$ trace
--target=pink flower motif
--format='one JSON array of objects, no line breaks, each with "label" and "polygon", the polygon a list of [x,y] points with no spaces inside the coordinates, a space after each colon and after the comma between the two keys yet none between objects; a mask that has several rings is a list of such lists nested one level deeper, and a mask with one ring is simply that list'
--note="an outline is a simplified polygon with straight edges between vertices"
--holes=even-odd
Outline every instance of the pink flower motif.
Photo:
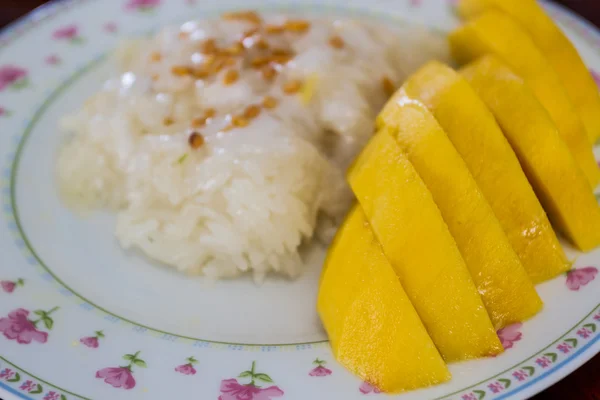
[{"label": "pink flower motif", "polygon": [[20,87],[19,83],[25,82],[27,75],[27,70],[16,66],[10,65],[0,67],[0,92],[7,87]]},{"label": "pink flower motif", "polygon": [[99,346],[99,338],[103,338],[105,337],[102,331],[96,331],[96,336],[84,337],[80,339],[80,342],[86,346],[92,348],[98,348]]},{"label": "pink flower motif", "polygon": [[271,386],[264,388],[257,386],[255,382],[259,381],[271,383],[273,381],[270,376],[264,373],[255,372],[255,360],[252,363],[251,369],[243,372],[238,376],[242,378],[250,378],[250,383],[246,384],[242,384],[237,381],[237,379],[228,379],[222,380],[220,388],[221,395],[218,398],[218,400],[270,400],[274,397],[280,397],[284,395],[284,393],[278,386]]},{"label": "pink flower motif", "polygon": [[478,398],[472,393],[467,393],[469,394],[462,395],[461,399],[464,400],[478,400]]},{"label": "pink flower motif", "polygon": [[599,313],[595,315],[594,318],[595,320],[600,321],[600,313]]},{"label": "pink flower motif", "polygon": [[98,348],[99,344],[98,338],[96,337],[84,337],[80,339],[80,342],[86,346],[92,348]]},{"label": "pink flower motif", "polygon": [[309,372],[309,376],[320,377],[327,376],[332,374],[332,371],[323,365],[327,362],[318,358],[313,361],[313,364],[317,365],[316,367]]},{"label": "pink flower motif", "polygon": [[27,318],[30,311],[20,308],[9,313],[8,318],[0,318],[0,332],[3,332],[5,337],[10,340],[17,340],[18,343],[23,344],[29,344],[33,340],[44,344],[47,341],[48,333],[40,331],[36,329],[37,323],[43,322],[47,329],[51,329],[53,325],[53,320],[48,316],[59,308],[57,306],[48,312],[37,310],[34,312],[41,317],[38,320],[32,321]]},{"label": "pink flower motif", "polygon": [[283,396],[284,392],[276,386],[272,386],[265,388],[261,388],[251,384],[244,385],[239,383],[236,379],[226,379],[221,382],[220,390],[221,394],[218,398],[218,400],[270,400],[274,397],[279,397]]},{"label": "pink flower motif", "polygon": [[136,382],[133,376],[133,371],[132,369],[134,365],[136,366],[145,368],[147,363],[138,357],[140,350],[134,354],[127,354],[122,357],[130,363],[126,366],[102,368],[96,372],[96,378],[104,378],[104,382],[111,385],[116,388],[122,388],[126,390],[134,388],[136,384]]},{"label": "pink flower motif", "polygon": [[365,381],[360,385],[359,390],[362,394],[367,394],[372,393],[376,394],[381,393],[381,390],[376,387]]},{"label": "pink flower motif", "polygon": [[52,36],[55,39],[60,40],[64,39],[65,40],[71,40],[75,39],[79,37],[79,31],[77,26],[73,24],[72,25],[68,25],[55,30]]},{"label": "pink flower motif", "polygon": [[197,371],[196,370],[193,366],[195,364],[199,362],[192,356],[186,359],[187,363],[179,366],[175,368],[175,371],[181,373],[185,375],[195,375]]},{"label": "pink flower motif", "polygon": [[14,377],[15,376],[15,372],[12,370],[8,368],[6,368],[1,371],[0,372],[0,379],[3,379],[8,380]]},{"label": "pink flower motif", "polygon": [[544,368],[548,367],[551,363],[551,362],[546,356],[536,359],[536,363],[541,367]]},{"label": "pink flower motif", "polygon": [[49,391],[43,398],[43,400],[58,400],[60,399],[60,395],[57,393],[53,391]]},{"label": "pink flower motif", "polygon": [[96,378],[104,378],[104,382],[109,384],[116,388],[123,388],[127,390],[131,389],[135,387],[136,383],[131,370],[127,367],[109,367],[96,371]]},{"label": "pink flower motif", "polygon": [[513,347],[514,342],[521,340],[523,334],[518,330],[522,327],[522,323],[517,323],[510,325],[499,330],[498,330],[497,334],[504,348],[505,349],[509,349]]},{"label": "pink flower motif", "polygon": [[106,32],[111,33],[116,33],[118,29],[118,27],[116,23],[112,22],[108,22],[104,24],[103,28]]},{"label": "pink flower motif", "polygon": [[332,371],[329,369],[320,365],[310,371],[309,376],[320,377],[327,376],[332,374]]},{"label": "pink flower motif", "polygon": [[558,350],[565,354],[569,353],[572,348],[572,346],[567,343],[562,343],[557,346],[557,348]]},{"label": "pink flower motif", "polygon": [[29,380],[28,380],[24,382],[20,387],[21,390],[29,392],[35,388],[35,384],[33,381]]},{"label": "pink flower motif", "polygon": [[185,375],[195,375],[197,371],[196,370],[193,366],[194,365],[187,363],[189,364],[184,364],[176,367],[175,370],[175,371]]},{"label": "pink flower motif", "polygon": [[525,371],[521,370],[520,370],[513,372],[512,376],[513,375],[518,381],[522,381],[526,379],[527,379],[528,375]]},{"label": "pink flower motif", "polygon": [[574,268],[567,272],[567,278],[566,283],[567,287],[571,290],[578,291],[580,287],[586,285],[594,279],[598,272],[598,268],[590,266],[589,267],[579,268]]},{"label": "pink flower motif", "polygon": [[592,331],[585,327],[583,327],[576,332],[581,338],[586,339],[592,334]]},{"label": "pink flower motif", "polygon": [[[5,116],[7,116],[9,114],[8,110],[3,107],[0,106],[0,117]],[[5,287],[3,286],[2,286],[3,288]],[[1,281],[0,284],[2,283]]]},{"label": "pink flower motif", "polygon": [[150,11],[154,9],[156,7],[160,5],[161,1],[162,0],[128,0],[127,4],[126,5],[126,9],[130,10],[145,11]]},{"label": "pink flower motif", "polygon": [[50,55],[45,58],[45,63],[49,65],[57,65],[61,63],[61,61],[60,57],[54,54]]},{"label": "pink flower motif", "polygon": [[502,384],[498,382],[494,382],[494,383],[489,384],[488,387],[493,393],[497,393],[503,390],[504,388]]}]

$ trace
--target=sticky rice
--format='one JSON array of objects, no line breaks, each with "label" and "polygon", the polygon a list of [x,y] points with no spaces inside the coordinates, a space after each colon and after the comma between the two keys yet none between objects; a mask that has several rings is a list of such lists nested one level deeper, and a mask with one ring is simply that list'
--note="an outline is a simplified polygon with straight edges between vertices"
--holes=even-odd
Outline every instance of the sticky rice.
[{"label": "sticky rice", "polygon": [[115,210],[117,216],[116,237],[124,248],[137,248],[151,258],[190,274],[203,274],[212,278],[234,277],[249,270],[260,281],[270,270],[292,277],[302,272],[301,246],[312,241],[328,242],[353,199],[344,179],[345,169],[373,133],[373,120],[390,93],[420,62],[445,53],[439,40],[423,31],[395,28],[344,19],[301,19],[277,15],[265,17],[252,13],[235,13],[213,20],[187,22],[179,27],[167,27],[152,38],[124,42],[116,52],[117,73],[82,108],[62,121],[63,130],[70,133],[58,157],[58,184],[67,204],[75,208]]}]

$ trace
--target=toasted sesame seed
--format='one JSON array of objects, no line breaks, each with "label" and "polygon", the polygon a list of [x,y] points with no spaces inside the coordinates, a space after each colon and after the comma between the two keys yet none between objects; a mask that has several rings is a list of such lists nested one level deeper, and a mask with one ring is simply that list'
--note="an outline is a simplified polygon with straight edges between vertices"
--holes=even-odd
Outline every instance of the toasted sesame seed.
[{"label": "toasted sesame seed", "polygon": [[150,56],[150,60],[153,62],[157,62],[161,61],[162,57],[161,53],[157,52],[153,52]]},{"label": "toasted sesame seed", "polygon": [[275,48],[271,50],[271,54],[275,56],[293,56],[293,54],[290,50],[278,48]]},{"label": "toasted sesame seed", "polygon": [[214,54],[207,54],[202,57],[202,65],[206,67],[208,67],[212,66],[215,62],[217,58],[218,57]]},{"label": "toasted sesame seed", "polygon": [[275,78],[277,72],[274,67],[268,66],[264,66],[261,71],[264,79],[269,80],[269,81]]},{"label": "toasted sesame seed", "polygon": [[242,34],[241,41],[243,43],[245,39],[251,38],[259,32],[259,29],[257,28],[253,28],[246,31]]},{"label": "toasted sesame seed", "polygon": [[302,33],[306,32],[310,27],[310,23],[308,21],[304,20],[287,20],[284,25],[285,29],[291,32]]},{"label": "toasted sesame seed", "polygon": [[189,145],[194,149],[198,149],[198,148],[202,147],[205,141],[203,136],[200,133],[194,132],[189,136],[188,141]]},{"label": "toasted sesame seed", "polygon": [[226,67],[230,67],[236,65],[236,59],[235,59],[231,57],[227,57],[223,59],[223,65]]},{"label": "toasted sesame seed", "polygon": [[335,35],[335,36],[330,37],[329,42],[330,46],[334,47],[332,48],[340,49],[344,47],[345,43],[343,39],[339,36]]},{"label": "toasted sesame seed", "polygon": [[251,60],[251,65],[256,68],[258,68],[263,67],[263,66],[268,64],[270,60],[268,57],[260,56],[258,56]]},{"label": "toasted sesame seed", "polygon": [[190,68],[186,66],[173,66],[171,69],[172,74],[179,76],[186,76],[191,74],[192,72]]},{"label": "toasted sesame seed", "polygon": [[243,117],[248,119],[252,119],[257,117],[260,113],[261,112],[261,108],[257,105],[250,105],[244,110]]},{"label": "toasted sesame seed", "polygon": [[394,84],[389,77],[385,76],[384,76],[381,81],[382,87],[384,91],[387,96],[392,96],[395,91],[395,86]]},{"label": "toasted sesame seed", "polygon": [[302,81],[298,80],[292,80],[290,81],[289,81],[284,84],[282,90],[283,88],[284,93],[288,94],[292,94],[296,93],[301,89],[302,85]]},{"label": "toasted sesame seed", "polygon": [[261,38],[254,44],[255,47],[261,50],[266,50],[270,48],[269,43],[265,40]]},{"label": "toasted sesame seed", "polygon": [[239,11],[235,12],[227,12],[222,15],[222,18],[226,20],[238,20],[250,22],[256,24],[261,24],[262,20],[258,13],[254,11]]},{"label": "toasted sesame seed", "polygon": [[165,126],[169,126],[173,124],[174,122],[173,118],[171,117],[166,117],[163,119],[163,123]]},{"label": "toasted sesame seed", "polygon": [[226,85],[230,85],[236,82],[239,78],[239,73],[237,70],[231,69],[226,72],[222,82]]},{"label": "toasted sesame seed", "polygon": [[293,57],[290,55],[274,55],[270,57],[269,61],[278,64],[283,64],[281,65],[288,63]]},{"label": "toasted sesame seed", "polygon": [[268,34],[280,34],[284,32],[285,30],[284,26],[276,25],[266,25],[265,28],[265,32]]},{"label": "toasted sesame seed", "polygon": [[205,125],[207,120],[207,118],[205,117],[197,117],[199,118],[194,118],[191,122],[191,126],[194,128],[199,128]]},{"label": "toasted sesame seed", "polygon": [[200,48],[201,52],[205,54],[214,54],[217,50],[216,42],[214,38],[210,38],[205,40],[201,43]]},{"label": "toasted sesame seed", "polygon": [[211,118],[215,116],[216,114],[216,110],[213,108],[207,108],[204,113],[204,116],[207,118]]},{"label": "toasted sesame seed", "polygon": [[192,75],[197,79],[203,79],[207,78],[210,74],[210,72],[208,68],[204,67],[200,67],[192,70]]},{"label": "toasted sesame seed", "polygon": [[247,119],[242,116],[233,116],[231,120],[233,126],[238,127],[244,127],[248,125],[249,123],[248,119]]},{"label": "toasted sesame seed", "polygon": [[268,109],[272,109],[276,107],[278,103],[278,102],[274,97],[270,96],[265,96],[262,102],[263,107]]},{"label": "toasted sesame seed", "polygon": [[240,55],[244,50],[245,49],[243,44],[239,42],[237,42],[225,49],[224,52],[229,55]]}]

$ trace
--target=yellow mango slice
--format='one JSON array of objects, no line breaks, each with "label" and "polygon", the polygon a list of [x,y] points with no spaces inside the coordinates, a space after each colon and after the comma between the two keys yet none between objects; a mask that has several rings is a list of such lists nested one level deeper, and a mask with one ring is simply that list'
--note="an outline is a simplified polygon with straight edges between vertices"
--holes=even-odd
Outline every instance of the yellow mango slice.
[{"label": "yellow mango slice", "polygon": [[461,0],[458,5],[459,14],[465,18],[471,18],[489,9],[496,8],[508,14],[522,25],[530,34],[560,78],[564,85],[566,92],[573,104],[585,127],[591,142],[595,142],[600,136],[600,98],[598,89],[590,73],[576,49],[567,37],[538,3],[533,0]]},{"label": "yellow mango slice", "polygon": [[552,278],[568,270],[570,266],[547,217],[523,171],[515,154],[487,107],[461,75],[449,67],[436,61],[432,61],[424,66],[410,77],[388,103],[378,118],[378,125],[382,127],[386,115],[394,115],[392,111],[397,107],[397,103],[412,99],[419,100],[429,109],[448,136],[453,145],[464,160],[485,198],[491,207],[530,278],[536,283]]},{"label": "yellow mango slice", "polygon": [[317,305],[318,311],[328,335],[334,353],[339,362],[362,379],[389,393],[424,387],[449,380],[450,373],[402,287],[396,274],[384,255],[380,245],[376,240],[360,207],[355,206],[350,212],[329,249],[320,284]]},{"label": "yellow mango slice", "polygon": [[542,302],[520,261],[509,242],[498,220],[480,190],[465,163],[433,116],[424,106],[406,97],[397,100],[405,104],[386,109],[386,128],[396,139],[430,192],[453,236],[482,299],[495,328],[499,329],[513,323],[526,320],[541,310]]},{"label": "yellow mango slice", "polygon": [[560,79],[526,31],[504,13],[493,10],[484,13],[450,34],[449,39],[453,56],[462,64],[466,63],[488,53],[496,55],[506,63],[518,74],[523,77],[550,115],[557,127],[561,136],[579,164],[591,185],[595,187],[600,180],[600,172],[593,156],[591,145],[584,127],[567,95]]},{"label": "yellow mango slice", "polygon": [[497,354],[503,350],[483,304],[456,245],[429,191],[394,139],[386,131],[381,131],[370,140],[349,171],[348,180],[386,256],[394,268],[408,296],[418,313],[434,343],[446,361],[455,361]]},{"label": "yellow mango slice", "polygon": [[515,151],[525,172],[541,202],[554,225],[560,230],[580,249],[586,251],[600,245],[600,209],[584,175],[561,138],[549,115],[524,81],[499,60],[493,57],[486,57],[462,69],[461,73],[467,80],[491,110],[508,140]]}]

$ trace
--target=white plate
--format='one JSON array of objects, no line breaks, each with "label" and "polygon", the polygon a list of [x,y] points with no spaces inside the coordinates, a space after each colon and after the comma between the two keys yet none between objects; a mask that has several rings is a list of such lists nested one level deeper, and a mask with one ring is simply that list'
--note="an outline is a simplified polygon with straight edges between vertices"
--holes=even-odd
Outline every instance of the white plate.
[{"label": "white plate", "polygon": [[[53,400],[85,398],[104,399],[219,399],[223,400],[318,399],[349,400],[377,394],[335,362],[314,309],[321,255],[315,254],[314,268],[293,283],[271,278],[259,288],[248,280],[209,284],[201,278],[188,278],[156,265],[149,266],[143,256],[123,252],[113,238],[114,218],[100,213],[83,219],[66,210],[57,197],[53,166],[60,137],[56,125],[60,116],[75,109],[98,87],[111,70],[104,56],[121,38],[150,31],[164,25],[215,14],[231,8],[316,12],[377,19],[384,23],[401,24],[408,20],[419,21],[437,30],[449,30],[458,24],[452,13],[451,2],[439,0],[331,0],[323,1],[205,0],[73,0],[50,4],[0,33],[0,159],[3,164],[1,178],[0,261],[0,387],[18,398]],[[544,312],[522,326],[506,329],[501,335],[508,351],[498,357],[451,365],[452,382],[428,389],[396,396],[403,399],[453,398],[462,400],[529,397],[563,377],[600,351],[600,278],[596,279],[600,250],[587,254],[574,254],[576,270],[537,287],[545,303]],[[548,6],[591,66],[600,67],[600,35],[589,25],[556,6]],[[250,389],[249,378],[237,377],[254,366],[254,373],[266,373],[273,382],[260,382],[261,389]],[[131,371],[118,368],[130,365]],[[24,284],[12,285],[22,278]]]}]

